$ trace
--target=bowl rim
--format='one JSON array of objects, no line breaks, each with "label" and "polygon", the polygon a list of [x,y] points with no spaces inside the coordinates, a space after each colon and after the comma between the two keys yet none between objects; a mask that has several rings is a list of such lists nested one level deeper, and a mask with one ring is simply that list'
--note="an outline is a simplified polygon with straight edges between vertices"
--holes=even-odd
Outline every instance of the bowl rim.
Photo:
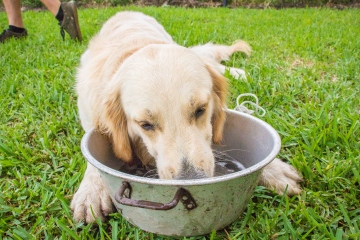
[{"label": "bowl rim", "polygon": [[233,110],[227,109],[224,110],[232,114],[236,114],[249,119],[256,122],[261,125],[267,129],[274,140],[274,146],[270,153],[264,159],[252,166],[241,171],[220,176],[208,178],[194,179],[178,180],[156,179],[132,175],[114,169],[107,166],[95,159],[87,148],[88,143],[91,136],[95,130],[93,129],[85,133],[81,141],[81,149],[82,153],[88,162],[99,170],[116,177],[118,177],[128,181],[149,184],[156,185],[177,186],[181,186],[204,185],[227,181],[247,175],[262,169],[268,164],[275,159],[280,150],[281,146],[281,140],[279,135],[275,129],[270,125],[264,121],[251,115]]}]

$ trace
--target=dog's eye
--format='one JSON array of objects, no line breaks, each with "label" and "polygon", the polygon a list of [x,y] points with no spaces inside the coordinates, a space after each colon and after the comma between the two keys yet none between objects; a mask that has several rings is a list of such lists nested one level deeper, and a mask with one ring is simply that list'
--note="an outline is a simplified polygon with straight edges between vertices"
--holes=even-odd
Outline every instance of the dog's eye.
[{"label": "dog's eye", "polygon": [[203,107],[198,108],[195,112],[195,117],[198,118],[204,114],[205,110],[205,108]]},{"label": "dog's eye", "polygon": [[143,123],[140,125],[143,129],[147,131],[154,130],[154,125],[151,124],[147,122],[146,122],[144,123]]}]

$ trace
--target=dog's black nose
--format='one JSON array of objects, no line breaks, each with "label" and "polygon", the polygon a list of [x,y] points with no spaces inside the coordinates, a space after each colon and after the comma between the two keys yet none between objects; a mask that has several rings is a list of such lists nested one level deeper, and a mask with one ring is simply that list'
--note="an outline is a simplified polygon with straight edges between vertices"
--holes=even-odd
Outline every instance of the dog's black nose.
[{"label": "dog's black nose", "polygon": [[179,180],[192,179],[196,179],[205,178],[207,177],[204,171],[200,169],[195,168],[194,166],[187,161],[187,159],[184,159],[182,162],[182,168],[179,176],[178,176],[175,178]]}]

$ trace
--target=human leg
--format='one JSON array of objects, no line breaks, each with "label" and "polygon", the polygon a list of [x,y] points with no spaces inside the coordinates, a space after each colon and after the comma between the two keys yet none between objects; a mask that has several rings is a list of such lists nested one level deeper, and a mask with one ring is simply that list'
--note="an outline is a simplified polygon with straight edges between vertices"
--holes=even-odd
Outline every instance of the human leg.
[{"label": "human leg", "polygon": [[[41,0],[41,1],[55,17],[59,21],[61,37],[65,38],[65,30],[73,40],[82,41],[82,37],[78,19],[76,4],[73,1],[61,3],[60,0]],[[24,24],[22,19],[21,10],[21,5],[20,0],[3,0],[4,5],[8,16],[9,24],[9,29],[4,30],[0,35],[0,43],[4,42],[7,39],[12,37],[17,38],[27,36],[27,32],[24,28]]]},{"label": "human leg", "polygon": [[59,10],[61,3],[59,0],[41,0],[41,1],[51,13],[55,16],[56,16]]},{"label": "human leg", "polygon": [[79,25],[76,5],[73,1],[61,3],[59,0],[40,0],[56,18],[59,22],[62,37],[65,38],[65,34],[64,30],[69,33],[70,37],[74,40],[82,41],[81,31]]},{"label": "human leg", "polygon": [[9,24],[9,28],[3,31],[0,35],[0,43],[4,42],[6,39],[13,38],[18,38],[25,37],[27,36],[27,32],[25,28],[24,29],[24,25],[21,13],[21,5],[20,0],[3,0],[3,2],[7,15]]},{"label": "human leg", "polygon": [[21,5],[20,0],[3,0],[3,2],[7,15],[9,23],[9,25],[15,26],[19,28],[24,28],[24,24],[22,19],[21,10]]}]

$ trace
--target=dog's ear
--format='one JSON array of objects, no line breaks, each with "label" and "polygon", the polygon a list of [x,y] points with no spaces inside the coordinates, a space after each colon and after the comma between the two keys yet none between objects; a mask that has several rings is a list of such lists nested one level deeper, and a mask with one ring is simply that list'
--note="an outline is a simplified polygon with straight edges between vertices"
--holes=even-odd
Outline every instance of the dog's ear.
[{"label": "dog's ear", "polygon": [[107,135],[110,139],[112,143],[112,147],[114,152],[116,156],[125,162],[130,163],[133,158],[133,153],[130,139],[128,133],[127,119],[122,106],[119,91],[107,94],[100,105],[95,111],[99,112],[96,126],[101,132]]},{"label": "dog's ear", "polygon": [[213,140],[214,143],[220,143],[222,139],[223,132],[223,128],[225,123],[226,115],[225,111],[226,105],[226,98],[228,94],[228,86],[227,79],[215,70],[210,66],[206,64],[206,67],[209,72],[213,82],[213,90],[214,106],[214,110],[212,118]]}]

